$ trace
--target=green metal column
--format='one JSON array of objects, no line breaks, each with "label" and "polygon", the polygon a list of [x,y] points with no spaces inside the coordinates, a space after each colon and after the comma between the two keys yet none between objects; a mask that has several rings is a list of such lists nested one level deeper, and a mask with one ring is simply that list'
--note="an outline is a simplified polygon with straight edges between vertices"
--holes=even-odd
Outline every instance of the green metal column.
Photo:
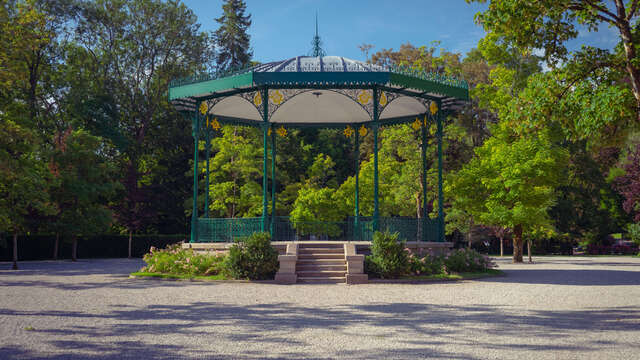
[{"label": "green metal column", "polygon": [[443,135],[443,119],[441,107],[441,104],[438,100],[437,104],[438,108],[438,112],[436,113],[437,125],[438,156],[438,224],[439,236],[438,241],[445,242],[444,231],[444,221],[443,200],[444,202],[443,193],[443,153],[442,149]]},{"label": "green metal column", "polygon": [[197,207],[198,185],[198,152],[199,130],[199,115],[196,109],[192,122],[192,134],[194,138],[194,165],[193,180],[194,178],[193,187],[193,205],[192,209],[191,232],[191,237],[190,242],[197,242],[198,237],[197,224],[198,211]]},{"label": "green metal column", "polygon": [[204,217],[209,219],[209,198],[210,176],[210,144],[211,140],[210,135],[211,135],[207,118],[206,137],[206,145],[205,143],[206,148],[205,152],[206,156],[206,168],[205,191],[205,202]]},{"label": "green metal column", "polygon": [[354,217],[355,215],[354,222],[354,240],[360,240],[360,235],[361,233],[359,225],[359,172],[359,132],[356,127],[355,136],[355,202]]},{"label": "green metal column", "polygon": [[378,163],[378,126],[379,128],[378,119],[378,90],[375,86],[373,89],[373,131],[374,153],[374,203],[373,226],[373,230],[378,232],[379,228],[379,186]]},{"label": "green metal column", "polygon": [[[423,123],[421,129],[421,148],[422,170],[422,188],[423,192],[422,197],[422,217],[421,221],[422,227],[422,241],[427,241],[427,220],[428,216],[427,211],[427,160],[426,156],[427,142],[427,124]],[[426,114],[425,117],[426,120]]]},{"label": "green metal column", "polygon": [[271,226],[270,230],[271,238],[275,240],[275,232],[276,210],[276,134],[272,128],[271,135],[271,156],[272,158],[271,163],[272,181],[271,198],[272,202],[271,219]]},{"label": "green metal column", "polygon": [[268,90],[266,87],[262,90],[263,114],[263,120],[264,122],[262,127],[263,131],[263,205],[262,220],[261,231],[264,232],[267,230],[268,208],[267,175],[267,157],[268,153],[267,149],[268,143],[268,130],[269,126],[268,121]]}]

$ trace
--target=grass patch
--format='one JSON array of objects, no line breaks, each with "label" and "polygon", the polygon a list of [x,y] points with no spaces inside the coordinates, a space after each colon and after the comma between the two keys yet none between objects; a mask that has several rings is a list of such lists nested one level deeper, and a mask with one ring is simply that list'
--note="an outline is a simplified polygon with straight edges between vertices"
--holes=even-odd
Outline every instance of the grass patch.
[{"label": "grass patch", "polygon": [[130,274],[131,276],[167,279],[200,280],[231,280],[222,274],[213,275],[209,276],[185,275],[169,274],[162,273],[140,272],[134,272]]},{"label": "grass patch", "polygon": [[504,272],[500,270],[494,269],[489,269],[482,272],[467,272],[448,274],[441,274],[421,275],[405,276],[400,279],[407,280],[431,280],[436,281],[459,280],[465,280],[482,278],[487,277],[499,276],[503,276]]}]

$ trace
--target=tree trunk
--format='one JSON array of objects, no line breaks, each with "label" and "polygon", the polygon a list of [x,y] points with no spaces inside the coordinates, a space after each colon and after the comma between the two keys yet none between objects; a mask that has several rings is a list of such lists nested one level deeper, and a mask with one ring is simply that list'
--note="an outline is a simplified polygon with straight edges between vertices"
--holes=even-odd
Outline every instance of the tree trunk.
[{"label": "tree trunk", "polygon": [[532,263],[531,245],[531,240],[528,240],[527,243],[528,253],[528,257],[529,263]]},{"label": "tree trunk", "polygon": [[470,229],[468,233],[467,233],[468,249],[471,249],[472,242],[471,231]]},{"label": "tree trunk", "polygon": [[[620,32],[626,57],[626,62],[625,66],[629,76],[633,94],[636,100],[637,105],[637,109],[640,109],[640,70],[635,66],[633,62],[636,58],[636,48],[633,42],[632,30],[629,21],[618,21],[616,24]],[[624,4],[620,2],[616,4],[618,11],[619,16],[624,13]],[[640,112],[637,112],[636,116],[637,120],[640,116]],[[623,19],[623,16],[619,17]]]},{"label": "tree trunk", "polygon": [[77,236],[73,236],[72,241],[72,261],[77,261]]},{"label": "tree trunk", "polygon": [[13,262],[12,269],[14,270],[18,270],[17,262],[18,256],[18,247],[17,249],[18,244],[17,242],[18,234],[16,233],[14,233],[13,238]]},{"label": "tree trunk", "polygon": [[500,243],[500,255],[501,257],[504,256],[504,239],[501,235],[501,237],[499,237]]},{"label": "tree trunk", "polygon": [[58,256],[59,246],[59,233],[56,233],[56,238],[55,238],[53,256],[53,260],[57,260]]},{"label": "tree trunk", "polygon": [[513,263],[523,263],[523,243],[522,234],[523,230],[521,225],[516,225],[513,230]]},{"label": "tree trunk", "polygon": [[132,257],[132,233],[133,232],[129,231],[128,248],[128,258],[131,259]]}]

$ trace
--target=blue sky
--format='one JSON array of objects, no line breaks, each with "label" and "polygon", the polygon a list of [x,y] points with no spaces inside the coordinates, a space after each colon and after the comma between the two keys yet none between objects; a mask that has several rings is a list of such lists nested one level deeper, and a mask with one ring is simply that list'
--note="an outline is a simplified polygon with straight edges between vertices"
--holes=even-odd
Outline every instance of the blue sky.
[{"label": "blue sky", "polygon": [[[314,32],[315,13],[318,12],[320,34],[326,55],[337,55],[349,58],[364,60],[364,56],[357,46],[364,43],[375,45],[372,52],[386,48],[398,49],[402,43],[409,42],[416,46],[429,44],[433,41],[441,41],[440,47],[455,52],[465,53],[475,46],[484,35],[483,29],[474,23],[474,15],[488,6],[480,4],[468,4],[463,0],[340,0],[247,0],[247,12],[251,14],[253,23],[250,29],[251,41],[254,52],[254,59],[261,62],[275,61],[309,53]],[[217,24],[213,19],[220,16],[222,0],[182,0],[185,4],[195,12],[204,30],[216,30]],[[570,42],[569,49],[578,48],[583,43],[609,48],[615,45],[617,34],[614,30],[604,27],[597,33],[582,32],[578,38]]]}]

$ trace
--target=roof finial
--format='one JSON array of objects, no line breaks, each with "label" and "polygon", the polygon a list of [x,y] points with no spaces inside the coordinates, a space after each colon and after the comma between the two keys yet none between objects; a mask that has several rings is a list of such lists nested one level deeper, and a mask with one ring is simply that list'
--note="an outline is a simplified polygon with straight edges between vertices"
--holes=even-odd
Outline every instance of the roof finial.
[{"label": "roof finial", "polygon": [[325,52],[324,51],[321,47],[322,43],[318,34],[318,17],[317,12],[316,10],[315,27],[315,35],[313,39],[312,44],[313,48],[311,52],[311,56],[318,57],[325,56]]}]

